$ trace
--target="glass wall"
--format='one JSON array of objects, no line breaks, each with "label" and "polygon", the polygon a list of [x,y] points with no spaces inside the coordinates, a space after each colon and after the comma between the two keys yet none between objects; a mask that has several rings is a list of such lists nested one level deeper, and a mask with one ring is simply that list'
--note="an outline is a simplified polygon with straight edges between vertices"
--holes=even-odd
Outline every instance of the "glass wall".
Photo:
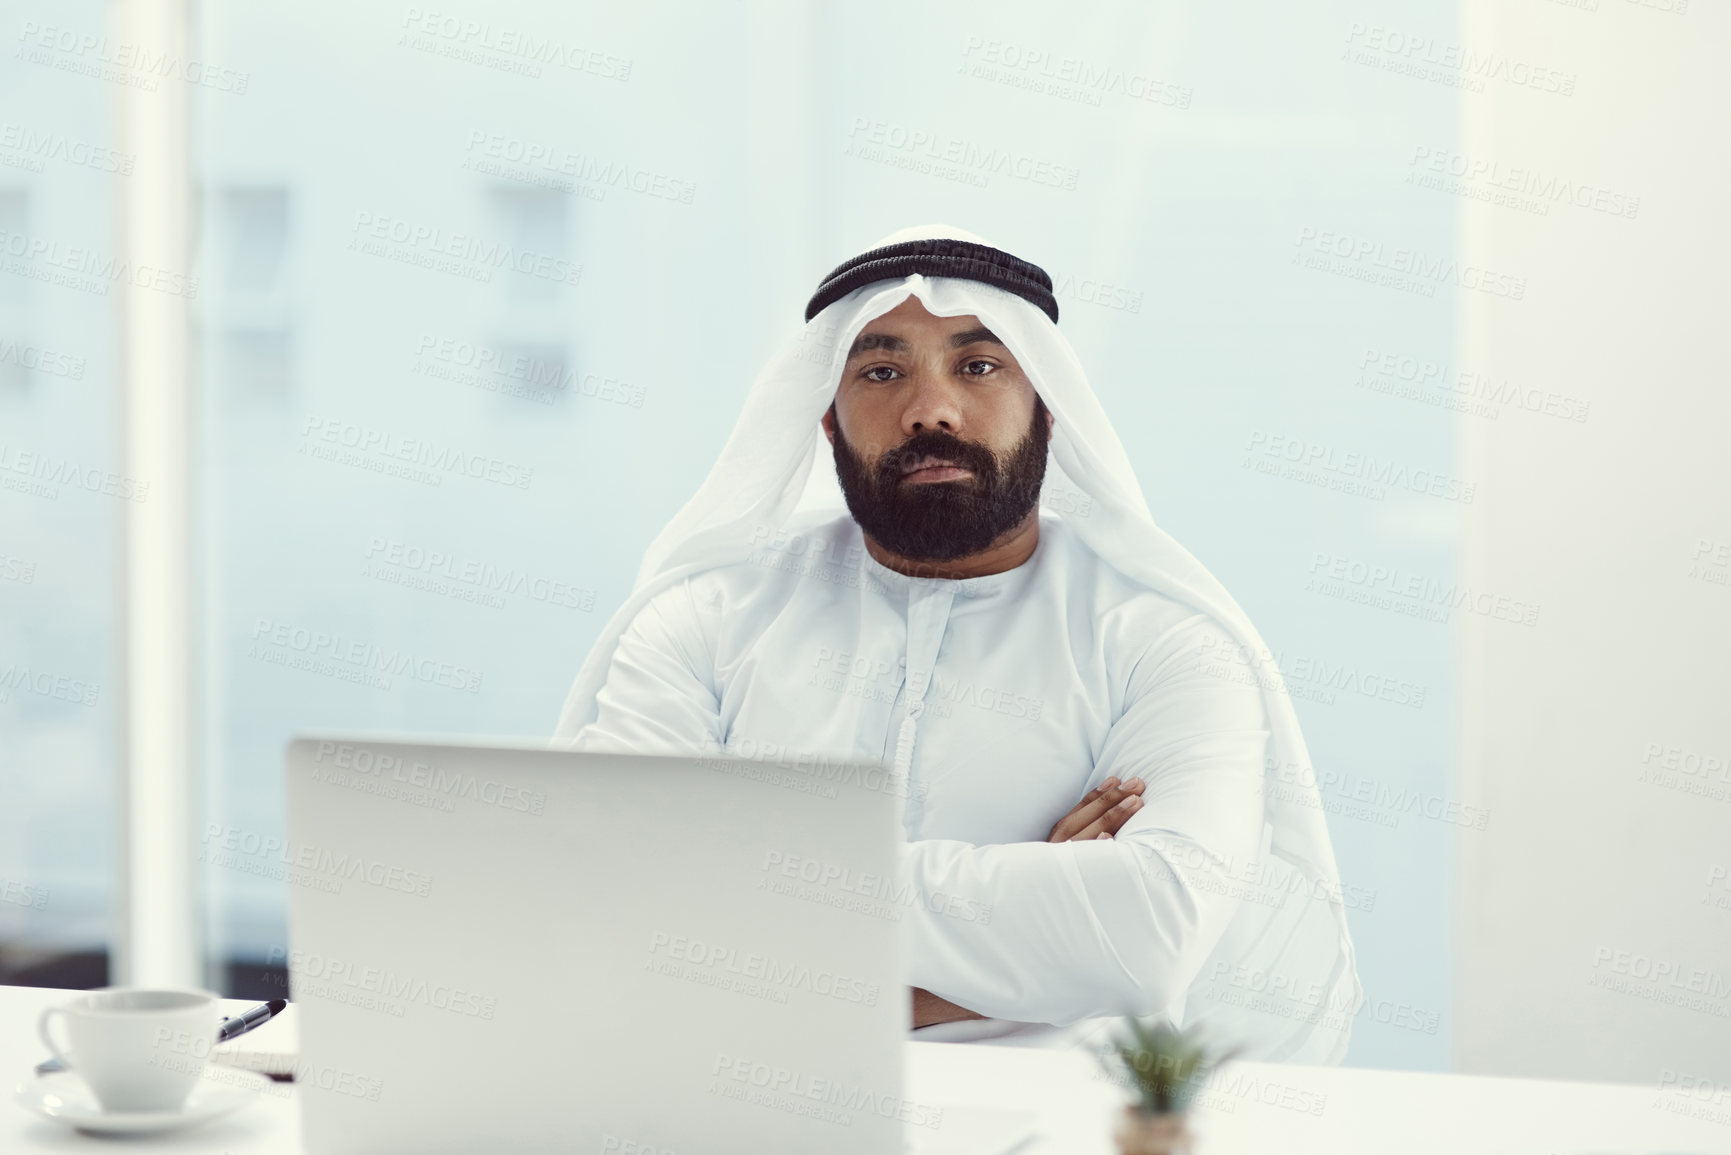
[{"label": "glass wall", "polygon": [[142,70],[114,66],[113,44],[103,42],[107,6],[90,1],[0,4],[0,23],[9,45],[0,74],[0,983],[71,987],[105,983],[114,918],[118,782],[118,565],[126,505],[150,500],[149,480],[125,476],[118,454],[118,318],[124,293],[160,290],[135,283],[114,230],[115,207],[137,159],[113,138],[113,109],[122,91],[164,82]]},{"label": "glass wall", "polygon": [[[1022,2],[978,10],[945,7],[488,5],[462,11],[268,3],[203,8],[198,50],[244,82],[200,92],[193,137],[202,207],[197,318],[206,889],[213,980],[237,993],[281,991],[286,898],[271,848],[283,838],[279,762],[290,735],[315,728],[545,738],[598,625],[621,601],[645,544],[707,472],[770,345],[793,331],[821,273],[894,228],[944,220],[1040,262],[1055,275],[1064,325],[1134,460],[1157,519],[1226,581],[1278,653],[1317,765],[1280,771],[1321,784],[1368,993],[1349,1062],[1434,1069],[1448,1065],[1452,840],[1452,610],[1420,596],[1392,604],[1363,584],[1373,570],[1446,586],[1455,568],[1456,510],[1472,496],[1453,475],[1455,413],[1405,380],[1408,364],[1449,361],[1459,286],[1420,276],[1378,280],[1374,253],[1452,254],[1452,202],[1408,181],[1414,147],[1454,139],[1457,91],[1354,62],[1351,10],[1104,4],[1077,12]],[[1452,6],[1409,0],[1401,19],[1447,35]]]}]

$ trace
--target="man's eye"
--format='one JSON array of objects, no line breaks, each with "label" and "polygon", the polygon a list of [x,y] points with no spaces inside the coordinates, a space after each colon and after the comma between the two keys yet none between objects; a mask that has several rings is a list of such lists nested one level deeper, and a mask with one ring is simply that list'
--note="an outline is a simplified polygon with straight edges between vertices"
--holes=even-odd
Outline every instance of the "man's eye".
[{"label": "man's eye", "polygon": [[881,382],[891,380],[896,371],[892,367],[880,365],[866,370],[861,375],[867,379]]},{"label": "man's eye", "polygon": [[967,374],[977,376],[984,376],[998,368],[994,363],[987,360],[973,360],[965,363],[964,370]]}]

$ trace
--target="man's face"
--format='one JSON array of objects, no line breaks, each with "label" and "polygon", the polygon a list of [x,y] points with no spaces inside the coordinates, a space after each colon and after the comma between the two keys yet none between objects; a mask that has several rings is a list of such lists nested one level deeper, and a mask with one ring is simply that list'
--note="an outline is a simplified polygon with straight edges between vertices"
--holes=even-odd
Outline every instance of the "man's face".
[{"label": "man's face", "polygon": [[867,535],[895,554],[916,561],[952,561],[978,553],[1021,523],[1035,506],[1045,467],[1052,418],[1008,349],[973,316],[936,318],[913,296],[867,325],[850,351],[832,408],[822,421],[833,447],[838,478],[850,511]]}]

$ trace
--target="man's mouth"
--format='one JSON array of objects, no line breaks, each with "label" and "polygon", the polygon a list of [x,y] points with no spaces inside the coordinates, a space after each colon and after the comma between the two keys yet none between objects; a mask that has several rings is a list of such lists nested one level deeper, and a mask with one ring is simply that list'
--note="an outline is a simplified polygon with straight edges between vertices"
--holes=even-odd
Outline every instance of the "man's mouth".
[{"label": "man's mouth", "polygon": [[927,456],[914,463],[902,472],[901,480],[921,483],[938,482],[964,478],[972,475],[972,470],[958,465],[949,459]]}]

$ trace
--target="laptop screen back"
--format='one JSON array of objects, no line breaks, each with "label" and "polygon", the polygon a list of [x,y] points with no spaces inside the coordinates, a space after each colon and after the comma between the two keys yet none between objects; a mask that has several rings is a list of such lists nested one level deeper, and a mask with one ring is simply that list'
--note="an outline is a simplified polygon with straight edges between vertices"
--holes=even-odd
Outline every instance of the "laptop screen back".
[{"label": "laptop screen back", "polygon": [[287,756],[289,839],[284,871],[291,885],[291,990],[302,1019],[304,1132],[310,1154],[519,1152],[893,1152],[926,1107],[903,1099],[900,1054],[907,1016],[896,933],[905,895],[897,880],[901,795],[881,767],[831,764],[775,765],[727,758],[668,758],[316,737],[294,741]]}]

